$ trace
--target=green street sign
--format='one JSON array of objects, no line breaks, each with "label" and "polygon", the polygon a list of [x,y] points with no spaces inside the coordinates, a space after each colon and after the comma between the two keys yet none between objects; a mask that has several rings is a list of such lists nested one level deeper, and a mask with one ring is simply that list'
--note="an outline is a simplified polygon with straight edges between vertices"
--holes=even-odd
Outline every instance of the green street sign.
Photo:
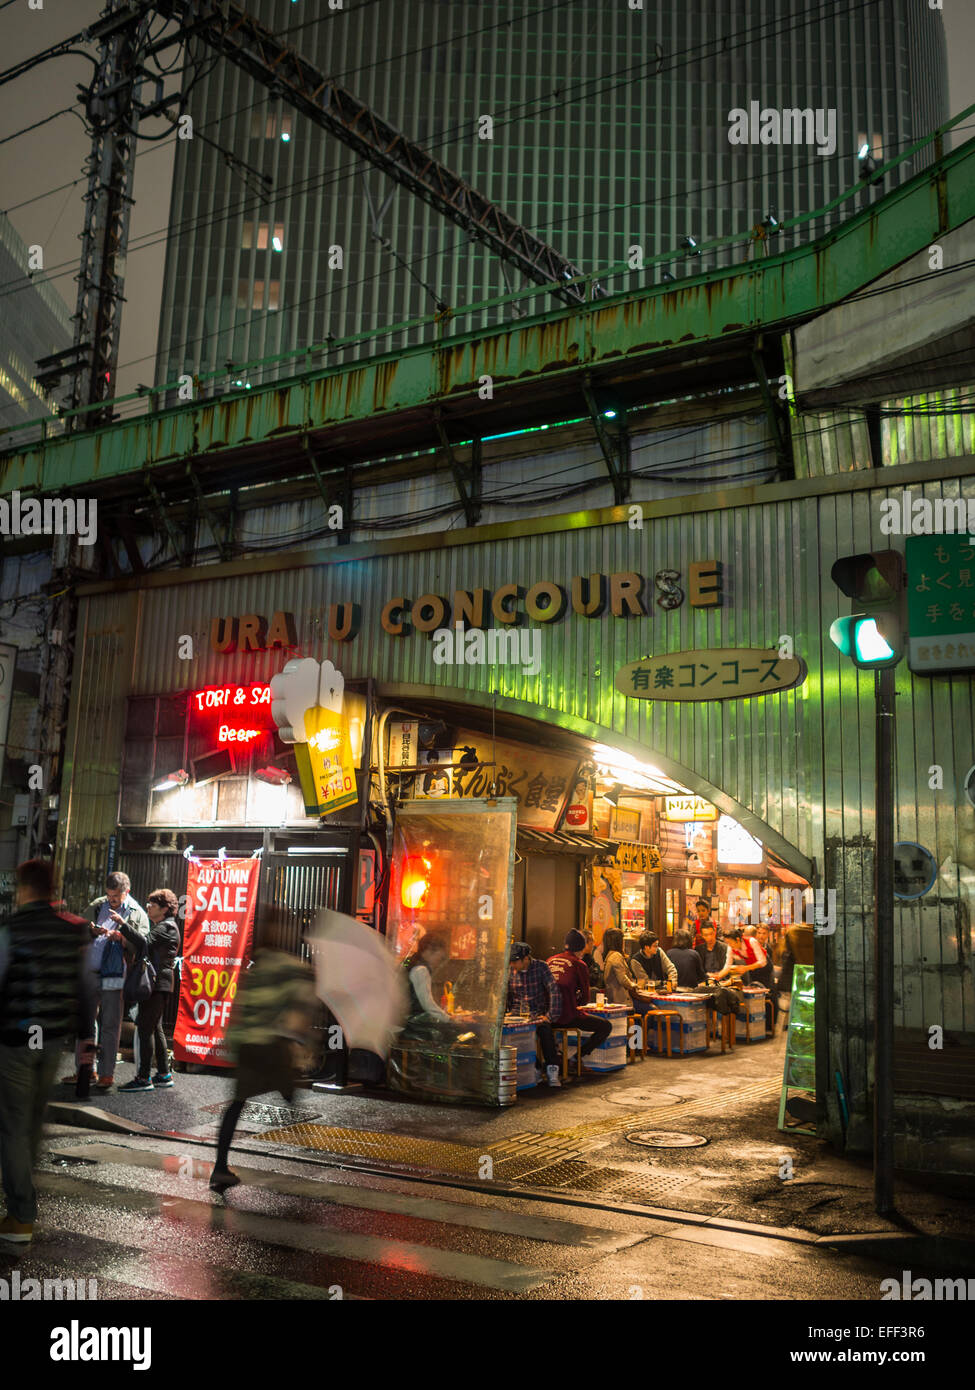
[{"label": "green street sign", "polygon": [[905,543],[907,576],[908,626],[908,662],[910,670],[920,673],[938,673],[975,669],[975,535],[959,534],[907,537]]}]

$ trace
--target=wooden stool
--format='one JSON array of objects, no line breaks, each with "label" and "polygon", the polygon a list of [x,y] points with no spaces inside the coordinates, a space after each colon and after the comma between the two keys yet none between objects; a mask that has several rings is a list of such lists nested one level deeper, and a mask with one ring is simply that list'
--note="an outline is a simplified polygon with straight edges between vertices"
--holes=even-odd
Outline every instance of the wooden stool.
[{"label": "wooden stool", "polygon": [[682,1021],[682,1017],[679,1011],[652,1009],[643,1015],[643,1056],[647,1053],[647,1032],[651,1023],[656,1023],[656,1051],[658,1055],[662,1055],[662,1033],[664,1024],[666,1024],[666,1054],[669,1058],[672,1054],[672,1034],[671,1029],[672,1021],[676,1019],[678,1024],[679,1051],[680,1055],[684,1055]]},{"label": "wooden stool", "polygon": [[735,1014],[731,1013],[718,1015],[716,1011],[713,1016],[715,1028],[714,1036],[717,1037],[720,1029],[720,1050],[722,1054],[726,1051],[733,1051],[735,1046],[737,1018]]},{"label": "wooden stool", "polygon": [[583,1073],[582,1058],[582,1033],[580,1029],[575,1027],[558,1027],[553,1025],[553,1035],[561,1035],[562,1069],[561,1075],[563,1080],[567,1079],[569,1056],[568,1049],[569,1045],[568,1036],[571,1033],[575,1035],[576,1043],[576,1076],[581,1077]]}]

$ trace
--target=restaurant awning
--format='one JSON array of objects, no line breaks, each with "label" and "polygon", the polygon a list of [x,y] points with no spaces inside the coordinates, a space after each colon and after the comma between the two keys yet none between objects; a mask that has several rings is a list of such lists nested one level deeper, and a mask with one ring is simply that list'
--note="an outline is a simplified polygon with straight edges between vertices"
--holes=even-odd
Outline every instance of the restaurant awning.
[{"label": "restaurant awning", "polygon": [[518,827],[516,846],[520,853],[551,853],[578,856],[583,855],[591,857],[612,853],[615,849],[617,842],[599,839],[583,834],[566,831],[544,831],[523,827]]},{"label": "restaurant awning", "polygon": [[798,886],[804,888],[808,886],[807,882],[803,877],[784,867],[770,861],[768,865],[768,871],[772,878],[784,884]]}]

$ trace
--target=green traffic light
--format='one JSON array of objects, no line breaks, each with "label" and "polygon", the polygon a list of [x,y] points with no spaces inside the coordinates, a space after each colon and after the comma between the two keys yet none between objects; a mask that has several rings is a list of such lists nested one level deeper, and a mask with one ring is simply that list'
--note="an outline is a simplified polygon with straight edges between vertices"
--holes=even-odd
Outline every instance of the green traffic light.
[{"label": "green traffic light", "polygon": [[829,635],[834,644],[844,655],[849,656],[859,667],[874,668],[895,664],[900,658],[900,654],[896,652],[880,631],[874,618],[863,615],[839,618],[830,627]]}]

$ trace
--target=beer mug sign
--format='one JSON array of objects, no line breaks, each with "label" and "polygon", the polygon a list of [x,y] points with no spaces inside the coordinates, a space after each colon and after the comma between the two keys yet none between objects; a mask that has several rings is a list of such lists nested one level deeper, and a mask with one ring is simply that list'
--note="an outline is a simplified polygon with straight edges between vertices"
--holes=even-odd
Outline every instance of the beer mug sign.
[{"label": "beer mug sign", "polygon": [[347,722],[343,713],[344,678],[330,661],[320,663],[311,658],[294,658],[271,680],[272,714],[283,742],[293,744],[307,814],[328,814],[356,802],[357,790]]}]

